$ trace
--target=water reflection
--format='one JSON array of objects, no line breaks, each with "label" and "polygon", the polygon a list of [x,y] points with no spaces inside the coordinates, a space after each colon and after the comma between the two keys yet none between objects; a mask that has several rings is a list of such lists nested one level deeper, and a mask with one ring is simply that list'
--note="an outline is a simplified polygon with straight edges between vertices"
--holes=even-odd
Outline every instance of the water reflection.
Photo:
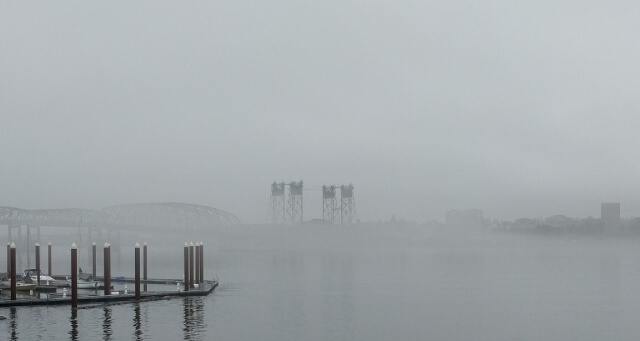
[{"label": "water reflection", "polygon": [[69,333],[71,341],[77,341],[78,339],[78,328],[77,309],[72,307],[71,312],[70,323],[71,329]]},{"label": "water reflection", "polygon": [[18,340],[17,323],[16,313],[16,309],[15,307],[11,307],[9,317],[10,321],[9,326],[11,331],[10,336],[10,340],[14,341]]},{"label": "water reflection", "polygon": [[112,311],[110,307],[106,306],[103,309],[103,316],[104,314],[102,327],[103,335],[103,340],[107,341],[112,340],[113,331],[112,330]]},{"label": "water reflection", "polygon": [[184,340],[202,340],[203,333],[206,327],[204,315],[204,302],[202,297],[186,297],[183,301],[183,326]]},{"label": "water reflection", "polygon": [[142,326],[141,319],[140,304],[136,303],[135,305],[134,303],[134,316],[133,320],[134,332],[134,339],[138,341],[144,340],[143,339],[143,332],[141,326]]}]

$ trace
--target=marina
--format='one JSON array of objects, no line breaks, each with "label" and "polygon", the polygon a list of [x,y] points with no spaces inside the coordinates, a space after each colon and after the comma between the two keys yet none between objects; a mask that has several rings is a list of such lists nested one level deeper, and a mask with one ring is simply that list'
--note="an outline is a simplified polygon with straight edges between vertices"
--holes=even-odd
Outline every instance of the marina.
[{"label": "marina", "polygon": [[[0,276],[0,308],[24,306],[69,305],[76,307],[83,303],[141,302],[179,297],[204,296],[211,294],[218,285],[218,281],[204,279],[204,243],[191,243],[184,244],[184,277],[180,279],[148,279],[147,243],[142,247],[136,242],[134,250],[134,277],[111,276],[111,244],[104,243],[103,276],[96,276],[96,248],[94,243],[92,248],[93,268],[91,274],[83,273],[78,267],[78,249],[75,243],[70,247],[71,275],[43,275],[40,270],[40,261],[39,244],[35,245],[36,269],[27,269],[19,278],[16,274],[16,247],[14,243],[8,244],[7,251],[8,259],[6,272]],[[125,284],[123,289],[116,290],[112,283]],[[133,291],[130,291],[126,283],[133,284]],[[148,290],[149,285],[155,285],[154,290]]]},{"label": "marina", "polygon": [[[112,303],[131,302],[141,302],[181,297],[205,296],[211,294],[218,285],[218,281],[205,281],[200,286],[189,291],[153,291],[141,293],[139,298],[133,293],[114,292],[110,295],[100,295],[96,293],[88,293],[84,295],[80,295],[77,299],[78,304]],[[69,305],[73,304],[71,296],[62,297],[59,293],[41,298],[33,296],[27,296],[21,297],[14,300],[0,299],[0,308],[24,306],[64,305]]]}]

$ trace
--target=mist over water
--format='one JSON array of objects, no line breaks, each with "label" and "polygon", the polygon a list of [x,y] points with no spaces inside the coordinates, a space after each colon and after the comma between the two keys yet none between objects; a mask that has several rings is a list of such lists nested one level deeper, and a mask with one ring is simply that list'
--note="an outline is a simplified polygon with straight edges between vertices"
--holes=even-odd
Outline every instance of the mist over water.
[{"label": "mist over water", "polygon": [[[64,9],[55,3],[4,2],[0,10],[0,138],[2,205],[29,208],[98,208],[121,203],[164,201],[201,203],[233,212],[247,223],[264,223],[269,183],[304,179],[306,186],[354,183],[361,220],[388,219],[392,214],[418,221],[441,218],[446,209],[481,207],[488,216],[509,219],[563,214],[582,217],[596,214],[600,201],[623,201],[623,216],[640,216],[638,129],[639,46],[632,43],[639,28],[640,4],[624,0],[603,2],[567,0],[517,2],[496,0],[488,4],[469,1],[349,1],[327,0],[320,2],[235,0],[184,4],[161,0],[135,2],[115,0],[107,4],[76,2]],[[319,205],[313,204],[307,217],[317,218]],[[320,197],[310,192],[307,201]]]},{"label": "mist over water", "polygon": [[[57,2],[0,1],[0,245],[16,240],[20,252],[32,249],[31,225],[41,243],[53,242],[53,274],[69,274],[69,245],[78,242],[82,270],[89,272],[89,242],[113,243],[112,275],[132,276],[133,243],[149,242],[149,277],[182,278],[184,241],[205,241],[206,277],[222,283],[212,296],[133,304],[86,306],[74,312],[68,307],[0,308],[0,340],[488,340],[632,340],[640,331],[640,202],[640,151],[638,147],[640,70],[640,2],[625,0],[593,1],[561,0],[514,1],[344,0],[225,0],[190,2],[158,0]],[[325,207],[339,207],[349,212],[348,226],[326,225]],[[352,205],[325,201],[324,185],[349,195]],[[301,225],[267,225],[266,221],[309,222]],[[34,265],[21,256],[18,270]],[[78,230],[87,228],[95,234],[78,238]],[[4,267],[4,252],[0,252],[0,273]],[[103,273],[100,251],[97,273]]]},{"label": "mist over water", "polygon": [[[297,226],[241,225],[213,231],[199,235],[206,241],[206,274],[221,279],[221,286],[213,295],[203,298],[93,307],[79,310],[74,318],[69,307],[0,309],[0,314],[10,319],[0,322],[0,335],[16,335],[16,340],[48,339],[52,340],[83,339],[250,340],[386,340],[396,338],[408,340],[438,339],[443,340],[600,340],[605,339],[632,340],[640,331],[635,312],[640,308],[640,299],[636,294],[640,279],[640,251],[637,240],[587,236],[570,237],[528,236],[427,228],[418,225],[363,224],[350,226],[301,225]],[[130,239],[146,239],[149,243],[151,277],[181,277],[182,242],[177,235],[131,234]],[[123,246],[123,259],[133,258],[132,251]]]}]

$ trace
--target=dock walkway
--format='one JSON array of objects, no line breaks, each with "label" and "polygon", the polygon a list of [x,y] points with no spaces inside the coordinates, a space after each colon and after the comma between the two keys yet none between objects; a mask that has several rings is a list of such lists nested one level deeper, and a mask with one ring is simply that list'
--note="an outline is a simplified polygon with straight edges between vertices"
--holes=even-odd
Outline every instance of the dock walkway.
[{"label": "dock walkway", "polygon": [[[176,297],[206,296],[212,293],[218,285],[218,281],[206,281],[198,288],[193,288],[188,291],[158,291],[142,292],[139,300],[136,299],[135,294],[131,293],[125,294],[113,294],[108,296],[91,294],[92,295],[78,295],[78,304],[122,302],[139,302],[166,299]],[[65,297],[55,297],[43,298],[29,297],[19,298],[15,300],[3,299],[0,298],[0,308],[22,306],[64,305],[71,305],[71,296]],[[174,283],[180,280],[166,280]]]}]

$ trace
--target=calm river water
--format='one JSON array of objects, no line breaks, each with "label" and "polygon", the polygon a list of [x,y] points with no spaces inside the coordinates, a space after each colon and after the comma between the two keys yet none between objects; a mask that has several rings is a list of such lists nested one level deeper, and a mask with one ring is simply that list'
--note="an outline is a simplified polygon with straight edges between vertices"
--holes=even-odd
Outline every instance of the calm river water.
[{"label": "calm river water", "polygon": [[[160,301],[145,303],[85,307],[74,312],[68,307],[0,309],[6,320],[0,321],[0,340],[347,340],[635,340],[640,333],[640,240],[580,237],[542,237],[478,234],[462,237],[420,227],[386,226],[287,226],[238,226],[198,236],[206,241],[207,277],[218,277],[222,284],[210,297]],[[182,247],[186,235],[122,235],[121,240],[148,241],[150,246],[150,276],[180,278]],[[123,247],[121,258],[113,274],[131,274],[132,247]],[[56,246],[56,268],[68,272],[65,248]]]}]

